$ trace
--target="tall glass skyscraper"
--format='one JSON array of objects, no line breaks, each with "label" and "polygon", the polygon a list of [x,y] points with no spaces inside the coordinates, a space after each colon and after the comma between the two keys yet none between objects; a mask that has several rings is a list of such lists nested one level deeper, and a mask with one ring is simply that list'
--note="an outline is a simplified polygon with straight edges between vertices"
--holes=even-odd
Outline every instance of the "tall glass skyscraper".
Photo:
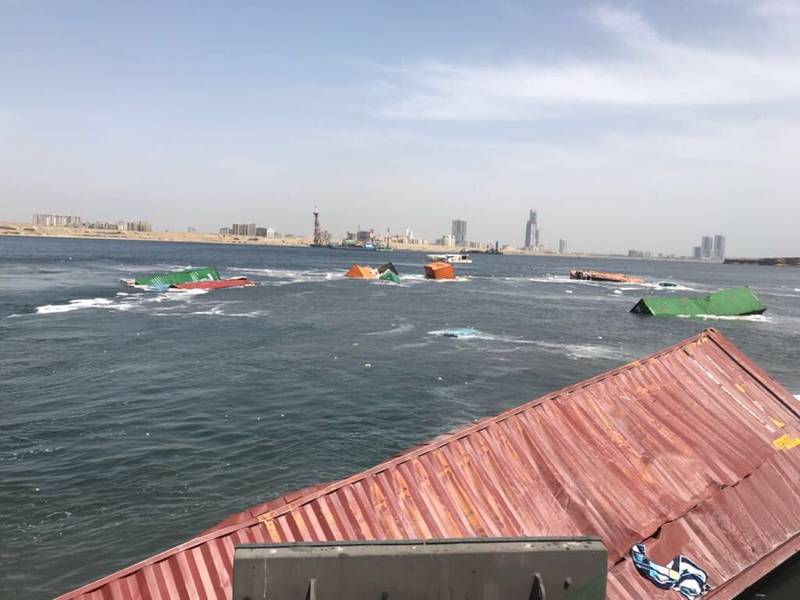
[{"label": "tall glass skyscraper", "polygon": [[714,257],[721,260],[725,258],[726,237],[720,234],[714,235],[713,254]]},{"label": "tall glass skyscraper", "polygon": [[529,213],[529,218],[526,224],[525,233],[525,248],[532,249],[541,245],[540,232],[538,225],[538,218],[537,211],[531,209]]},{"label": "tall glass skyscraper", "polygon": [[456,245],[465,245],[467,240],[467,222],[463,220],[456,219],[452,221],[452,230],[451,232],[455,240]]}]

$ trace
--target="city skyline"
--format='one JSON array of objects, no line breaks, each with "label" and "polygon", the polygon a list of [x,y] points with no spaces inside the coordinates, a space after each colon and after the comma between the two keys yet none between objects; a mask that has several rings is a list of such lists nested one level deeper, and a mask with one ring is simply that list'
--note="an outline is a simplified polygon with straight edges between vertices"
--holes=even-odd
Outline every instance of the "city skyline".
[{"label": "city skyline", "polygon": [[[636,0],[625,2],[437,4],[316,7],[250,5],[233,11],[222,3],[191,13],[174,4],[159,8],[157,20],[148,5],[89,5],[79,13],[57,2],[5,4],[0,15],[0,61],[5,83],[0,103],[0,218],[26,223],[31,206],[40,212],[91,214],[110,218],[131,208],[163,229],[214,231],[232,215],[309,236],[307,207],[320,204],[328,231],[343,232],[359,221],[398,231],[412,226],[420,237],[434,239],[447,230],[454,214],[470,223],[470,238],[520,244],[520,217],[533,205],[546,217],[549,246],[567,238],[573,248],[593,252],[622,252],[631,247],[684,255],[698,241],[694,223],[724,231],[733,242],[727,253],[743,256],[797,255],[795,224],[800,218],[800,187],[793,158],[800,150],[800,11],[794,1],[676,1],[680,9]],[[365,33],[353,39],[343,22]]]}]

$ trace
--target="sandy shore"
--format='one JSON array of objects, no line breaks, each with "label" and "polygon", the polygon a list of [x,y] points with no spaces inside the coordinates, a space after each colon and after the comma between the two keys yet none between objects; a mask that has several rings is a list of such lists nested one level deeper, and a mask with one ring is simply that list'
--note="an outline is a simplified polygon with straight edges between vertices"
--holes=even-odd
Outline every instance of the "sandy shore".
[{"label": "sandy shore", "polygon": [[[26,223],[6,222],[0,220],[0,236],[108,239],[140,241],[231,244],[261,246],[296,247],[308,247],[313,240],[309,237],[293,237],[271,238],[236,236],[224,236],[216,233],[159,231],[151,232],[138,232],[99,230],[82,228],[67,228],[34,226]],[[553,252],[537,252],[516,248],[504,248],[503,253],[509,255],[540,256],[560,256],[576,258],[605,258],[628,259],[628,255],[612,254],[574,253],[560,254]],[[393,244],[393,249],[405,251],[427,253],[456,253],[460,249],[432,244]],[[645,259],[635,258],[631,260],[650,260],[688,262],[695,262],[685,257],[649,257]]]},{"label": "sandy shore", "polygon": [[[115,231],[65,227],[44,227],[12,222],[0,222],[0,235],[34,237],[79,238],[173,242],[208,243],[294,247],[310,246],[312,239],[308,237],[267,238],[238,236],[225,236],[213,233],[190,232],[141,232]],[[397,244],[392,247],[397,250],[433,253],[453,253],[459,250],[455,248],[431,244]],[[515,253],[524,253],[524,251],[511,251]]]},{"label": "sandy shore", "polygon": [[116,231],[66,227],[45,227],[9,222],[0,222],[0,235],[34,237],[78,238],[109,239],[141,241],[179,242],[259,245],[280,246],[308,246],[311,240],[301,237],[271,238],[250,238],[242,236],[223,236],[215,233],[158,231],[148,232]]}]

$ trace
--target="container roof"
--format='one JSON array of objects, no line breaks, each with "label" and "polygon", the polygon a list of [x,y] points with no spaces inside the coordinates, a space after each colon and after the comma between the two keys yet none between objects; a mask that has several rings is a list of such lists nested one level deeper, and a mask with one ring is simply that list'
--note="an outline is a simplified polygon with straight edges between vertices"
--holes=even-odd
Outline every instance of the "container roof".
[{"label": "container roof", "polygon": [[758,314],[764,312],[766,308],[751,289],[744,287],[721,290],[700,298],[673,296],[650,296],[641,299],[634,308],[632,312],[645,312],[654,316],[703,315],[715,315],[724,316]]},{"label": "container roof", "polygon": [[636,571],[629,554],[633,544],[644,543],[650,559],[663,565],[682,554],[708,572],[709,598],[731,598],[800,550],[800,417],[797,400],[717,331],[711,329],[665,350],[450,433],[346,479],[296,492],[238,514],[192,540],[67,594],[61,599],[172,598],[231,598],[233,548],[236,544],[302,541],[592,535],[600,536],[609,550],[608,599],[677,598],[675,591],[659,589]]}]

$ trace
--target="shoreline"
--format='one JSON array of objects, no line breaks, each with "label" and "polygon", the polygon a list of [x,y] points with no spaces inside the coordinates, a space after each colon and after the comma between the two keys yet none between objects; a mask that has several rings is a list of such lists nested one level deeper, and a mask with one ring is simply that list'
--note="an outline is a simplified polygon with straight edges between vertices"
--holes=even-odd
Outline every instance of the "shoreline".
[{"label": "shoreline", "polygon": [[[248,238],[237,236],[224,236],[220,234],[196,232],[143,232],[121,231],[117,233],[107,233],[102,230],[44,227],[12,222],[0,222],[0,237],[23,238],[87,239],[106,240],[159,242],[166,243],[190,243],[293,248],[311,247],[312,238],[302,237],[270,238]],[[704,264],[724,264],[716,261],[699,261],[686,257],[631,257],[621,254],[534,252],[516,248],[503,251],[503,256],[554,257],[581,259],[608,259],[640,261],[681,262]],[[398,244],[392,247],[397,251],[423,253],[457,253],[460,249],[432,244]],[[476,250],[475,255],[496,256]],[[332,250],[366,251],[358,249],[337,249]],[[392,254],[380,252],[375,254]]]}]

